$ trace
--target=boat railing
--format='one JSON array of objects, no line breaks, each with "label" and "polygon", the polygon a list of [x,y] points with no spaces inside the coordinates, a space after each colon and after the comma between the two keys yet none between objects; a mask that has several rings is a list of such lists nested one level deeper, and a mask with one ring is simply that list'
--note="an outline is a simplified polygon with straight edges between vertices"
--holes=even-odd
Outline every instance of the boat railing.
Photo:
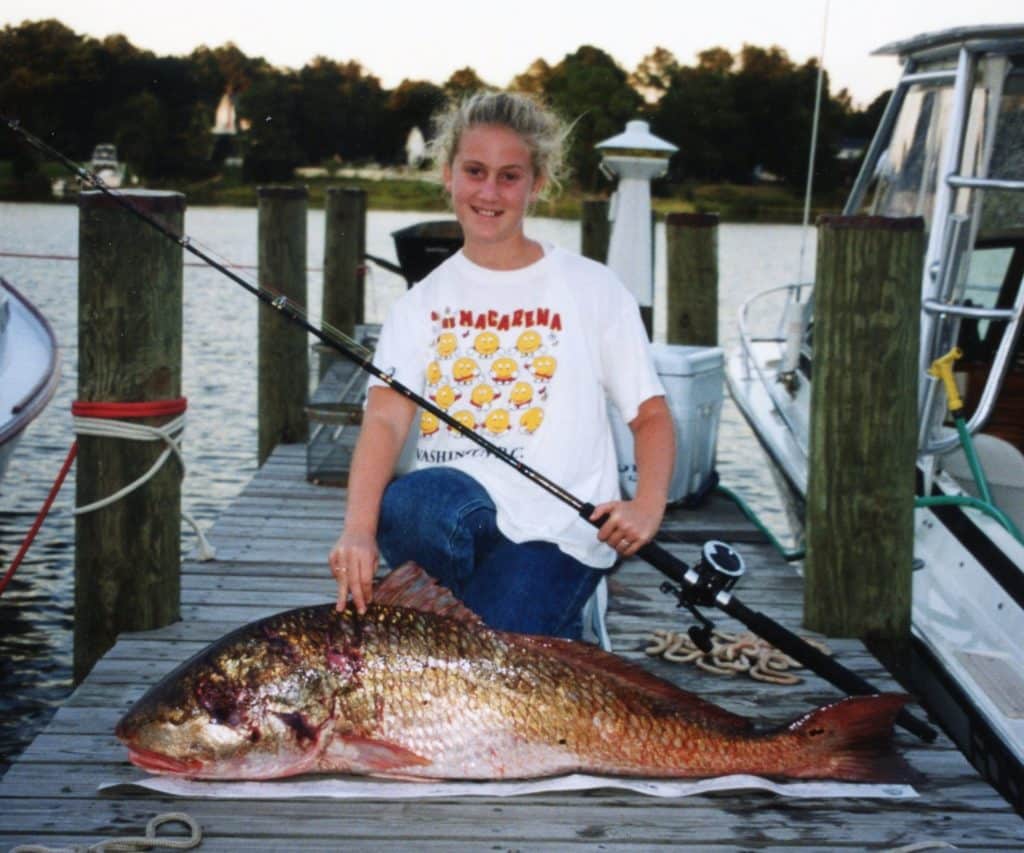
[{"label": "boat railing", "polygon": [[[1014,346],[1017,340],[1024,315],[1024,278],[1018,287],[1014,306],[1009,309],[988,308],[958,304],[951,304],[931,299],[923,300],[923,311],[947,321],[958,321],[964,319],[982,319],[994,321],[1006,321],[1007,325],[1003,332],[987,379],[976,408],[966,424],[968,432],[973,435],[981,431],[987,423],[995,406],[997,397],[1013,360]],[[959,437],[955,434],[937,438],[922,436],[920,455],[942,454],[955,448],[959,443]],[[934,402],[934,397],[930,394],[924,411],[929,411]]]},{"label": "boat railing", "polygon": [[782,344],[787,343],[787,336],[781,326],[787,313],[784,309],[779,315],[779,325],[773,334],[756,336],[751,331],[749,321],[749,313],[752,306],[765,300],[773,294],[786,293],[786,306],[795,301],[799,302],[805,290],[813,291],[813,284],[805,283],[792,283],[760,291],[743,302],[738,313],[738,324],[739,340],[745,379],[750,379],[753,373],[767,392],[775,411],[793,434],[799,434],[798,426],[784,408],[779,405],[775,395],[772,391],[773,384],[766,375],[760,363],[753,353],[752,344],[756,342],[772,342]]},{"label": "boat railing", "polygon": [[[953,297],[957,273],[956,264],[966,258],[970,249],[970,219],[962,214],[950,214],[948,218],[942,257],[938,265],[942,279],[938,290],[939,298],[925,298],[922,302],[922,313],[936,319],[930,337],[934,355],[952,342],[945,333],[952,324],[958,324],[963,320],[985,320],[1006,323],[990,370],[975,410],[966,423],[967,432],[973,435],[983,430],[990,418],[1014,356],[1014,346],[1018,338],[1024,312],[1024,279],[1018,285],[1013,308],[988,308],[964,304]],[[937,380],[931,379],[927,386],[921,410],[921,432],[919,436],[919,452],[921,456],[942,454],[957,448],[959,436],[936,432],[932,427],[939,421],[936,411],[941,399],[937,393]],[[957,174],[948,174],[945,183],[952,189],[997,190],[1019,192],[1024,191],[1024,180],[974,177]]]},{"label": "boat railing", "polygon": [[1024,181],[1008,179],[980,178],[957,175],[949,175],[946,182],[953,188],[988,189],[1018,191],[1024,191]]}]

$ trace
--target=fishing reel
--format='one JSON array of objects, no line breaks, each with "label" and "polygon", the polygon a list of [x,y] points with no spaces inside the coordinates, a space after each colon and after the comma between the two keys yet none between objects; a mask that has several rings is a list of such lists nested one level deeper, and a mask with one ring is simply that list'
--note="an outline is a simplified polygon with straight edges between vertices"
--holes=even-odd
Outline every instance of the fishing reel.
[{"label": "fishing reel", "polygon": [[700,559],[697,564],[687,570],[683,578],[686,584],[685,589],[666,581],[661,586],[661,591],[676,596],[679,607],[686,607],[699,623],[688,628],[688,634],[696,646],[703,651],[710,652],[712,648],[711,637],[715,624],[698,610],[698,606],[714,606],[720,602],[720,596],[729,592],[745,571],[745,564],[741,555],[728,544],[718,540],[709,540],[703,546]]}]

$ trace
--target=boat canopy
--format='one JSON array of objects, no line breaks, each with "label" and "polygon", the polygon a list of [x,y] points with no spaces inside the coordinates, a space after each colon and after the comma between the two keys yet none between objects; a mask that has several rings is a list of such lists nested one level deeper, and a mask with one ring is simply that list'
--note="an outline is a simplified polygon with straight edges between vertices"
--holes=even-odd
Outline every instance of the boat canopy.
[{"label": "boat canopy", "polygon": [[943,53],[954,54],[969,42],[976,49],[987,50],[994,46],[987,43],[996,42],[1001,49],[1011,45],[1014,40],[1020,40],[1019,48],[1024,50],[1024,24],[1018,24],[984,25],[958,27],[936,32],[920,34],[907,39],[889,43],[873,51],[873,55],[893,55],[904,57],[933,52],[937,55]]}]

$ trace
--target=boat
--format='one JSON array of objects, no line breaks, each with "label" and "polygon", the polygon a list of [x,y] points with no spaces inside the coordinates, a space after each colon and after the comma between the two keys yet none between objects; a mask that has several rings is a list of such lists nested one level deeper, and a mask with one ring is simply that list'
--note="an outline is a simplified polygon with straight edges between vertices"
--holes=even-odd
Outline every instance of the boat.
[{"label": "boat", "polygon": [[[875,54],[898,57],[903,69],[844,209],[844,215],[921,216],[926,230],[920,305],[918,492],[914,514],[914,563],[911,619],[915,659],[910,686],[970,759],[1019,811],[1024,807],[1024,542],[1024,356],[1021,345],[1024,273],[1024,24],[965,27],[917,36],[881,47]],[[754,294],[739,310],[739,344],[727,360],[726,379],[731,396],[770,458],[794,517],[801,518],[807,488],[814,317],[814,283],[798,282]],[[952,351],[958,391],[928,372],[934,361]],[[948,401],[959,393],[966,398],[959,430],[948,418]],[[954,498],[953,505],[933,506],[925,497]]]},{"label": "boat", "polygon": [[103,143],[95,146],[88,167],[98,177],[110,188],[120,188],[124,180],[126,169],[125,164],[118,160],[117,150],[115,144]]},{"label": "boat", "polygon": [[[102,143],[94,146],[91,158],[85,166],[89,171],[102,180],[107,187],[114,189],[122,187],[126,173],[126,164],[118,159],[116,145],[109,143]],[[81,178],[54,178],[51,183],[52,196],[57,199],[75,199],[83,187],[83,182]]]},{"label": "boat", "polygon": [[16,445],[26,428],[43,410],[55,392],[59,377],[58,345],[52,328],[47,320],[27,299],[5,280],[0,277],[0,485]]}]

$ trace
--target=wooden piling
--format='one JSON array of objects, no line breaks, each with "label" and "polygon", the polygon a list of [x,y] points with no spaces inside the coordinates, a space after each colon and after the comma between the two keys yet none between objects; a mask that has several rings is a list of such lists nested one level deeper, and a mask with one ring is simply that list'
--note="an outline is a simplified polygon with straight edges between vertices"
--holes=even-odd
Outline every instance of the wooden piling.
[{"label": "wooden piling", "polygon": [[666,291],[666,341],[670,344],[716,346],[718,342],[718,213],[670,213],[666,219],[667,286]]},{"label": "wooden piling", "polygon": [[365,281],[366,219],[367,193],[363,189],[332,187],[326,192],[323,296],[322,301],[322,318],[324,322],[350,336],[354,334],[356,325],[365,322],[365,306],[364,285]]},{"label": "wooden piling", "polygon": [[[89,402],[142,402],[172,400],[181,396],[183,259],[181,248],[101,192],[83,192],[79,198],[79,239],[78,400]],[[173,454],[149,481],[108,506],[75,517],[75,595],[73,672],[77,684],[123,632],[158,628],[180,618],[180,466]],[[140,441],[82,434],[78,439],[75,505],[84,506],[108,497],[145,474],[167,447],[163,441]],[[136,207],[165,222],[175,233],[182,233],[186,197],[179,193],[130,190],[120,193]],[[132,423],[160,426],[173,417],[133,418]]]},{"label": "wooden piling", "polygon": [[[304,409],[309,385],[309,366],[307,332],[289,322],[277,309],[260,303],[258,324],[258,464],[262,465],[277,444],[300,442],[306,440],[308,425]],[[271,186],[258,189],[258,235],[259,283],[262,288],[284,296],[301,307],[307,305],[306,264],[308,191],[302,187]]]},{"label": "wooden piling", "polygon": [[581,255],[606,264],[610,237],[609,203],[606,199],[587,199],[582,202],[581,213]]},{"label": "wooden piling", "polygon": [[807,501],[807,556],[805,568],[805,620],[808,628],[837,636],[853,636],[900,645],[909,640],[917,413],[919,298],[923,251],[923,221],[919,218],[827,216],[819,220],[815,297],[814,378],[811,402],[809,475]]}]

